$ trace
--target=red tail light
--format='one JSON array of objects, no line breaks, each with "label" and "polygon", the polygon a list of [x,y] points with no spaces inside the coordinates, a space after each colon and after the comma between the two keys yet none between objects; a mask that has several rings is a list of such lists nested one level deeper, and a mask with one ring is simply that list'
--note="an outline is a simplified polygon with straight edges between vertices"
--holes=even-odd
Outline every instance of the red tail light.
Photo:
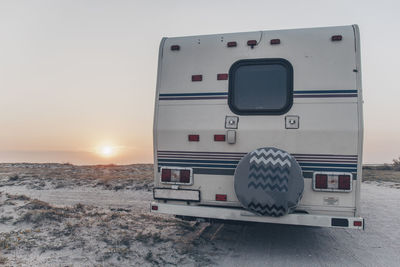
[{"label": "red tail light", "polygon": [[190,170],[180,170],[180,182],[183,183],[190,183]]},{"label": "red tail light", "polygon": [[227,201],[227,195],[225,194],[216,194],[216,201]]},{"label": "red tail light", "polygon": [[179,51],[180,50],[180,46],[178,45],[172,45],[171,48],[172,51]]},{"label": "red tail light", "polygon": [[338,189],[345,190],[350,190],[351,188],[351,177],[348,175],[339,175],[338,185]]},{"label": "red tail light", "polygon": [[331,37],[331,40],[334,41],[341,41],[342,39],[342,35],[335,35]]},{"label": "red tail light", "polygon": [[171,169],[162,169],[161,177],[161,181],[164,182],[171,182]]},{"label": "red tail light", "polygon": [[227,47],[236,47],[237,46],[237,42],[233,41],[227,43]]},{"label": "red tail light", "polygon": [[320,173],[315,173],[314,184],[314,185],[313,189],[317,191],[338,192],[351,192],[352,190],[352,174],[350,173],[343,173],[331,172],[327,173],[324,172]]},{"label": "red tail light", "polygon": [[188,141],[193,142],[198,142],[199,140],[199,135],[188,135]]},{"label": "red tail light", "polygon": [[327,184],[328,176],[325,174],[317,174],[315,177],[315,188],[320,189],[327,189],[328,183]]},{"label": "red tail light", "polygon": [[153,205],[152,204],[151,209],[157,211],[158,210],[158,206]]},{"label": "red tail light", "polygon": [[163,183],[176,184],[191,184],[192,182],[192,169],[190,168],[185,168],[173,167],[169,168],[163,167],[161,171],[161,182]]},{"label": "red tail light", "polygon": [[354,221],[353,224],[355,227],[361,227],[362,225],[362,221]]},{"label": "red tail light", "polygon": [[192,75],[192,80],[193,82],[198,81],[202,81],[202,75]]},{"label": "red tail light", "polygon": [[225,141],[225,135],[214,135],[214,141]]},{"label": "red tail light", "polygon": [[271,45],[275,45],[280,44],[280,39],[271,39],[270,42]]},{"label": "red tail light", "polygon": [[217,74],[217,80],[227,80],[228,78],[228,74],[226,73],[220,73],[222,74]]}]

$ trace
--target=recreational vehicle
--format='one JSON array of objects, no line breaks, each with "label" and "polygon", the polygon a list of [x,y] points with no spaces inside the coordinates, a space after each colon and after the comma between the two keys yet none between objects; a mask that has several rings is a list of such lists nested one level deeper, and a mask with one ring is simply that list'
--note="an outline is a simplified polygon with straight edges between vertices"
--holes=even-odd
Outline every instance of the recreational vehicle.
[{"label": "recreational vehicle", "polygon": [[264,31],[167,38],[163,38],[160,45],[154,119],[154,200],[150,206],[151,212],[177,215],[183,218],[197,218],[345,228],[363,229],[364,221],[360,214],[360,195],[363,134],[363,124],[359,29],[357,25],[334,27]]}]

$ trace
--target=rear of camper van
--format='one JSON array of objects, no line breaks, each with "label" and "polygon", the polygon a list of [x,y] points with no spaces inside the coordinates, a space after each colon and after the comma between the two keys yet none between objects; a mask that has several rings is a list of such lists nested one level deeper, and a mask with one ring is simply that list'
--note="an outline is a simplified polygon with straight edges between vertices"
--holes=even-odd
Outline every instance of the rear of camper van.
[{"label": "rear of camper van", "polygon": [[359,216],[363,133],[362,98],[359,31],[357,25],[349,26],[236,33],[170,38],[163,38],[160,45],[154,121],[154,200],[151,204],[151,212],[177,215],[185,217],[331,227],[363,229],[365,221]]}]

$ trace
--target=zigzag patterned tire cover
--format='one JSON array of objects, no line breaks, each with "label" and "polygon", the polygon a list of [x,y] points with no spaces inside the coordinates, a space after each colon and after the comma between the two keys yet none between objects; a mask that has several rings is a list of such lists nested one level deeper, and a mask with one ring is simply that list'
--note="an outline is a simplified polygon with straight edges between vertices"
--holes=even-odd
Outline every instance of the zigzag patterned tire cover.
[{"label": "zigzag patterned tire cover", "polygon": [[248,210],[260,215],[274,216],[278,217],[294,211],[298,203],[302,196],[304,187],[304,180],[301,169],[295,158],[285,151],[271,147],[267,147],[254,150],[241,159],[235,171],[234,178],[234,186],[237,197],[243,206]]}]

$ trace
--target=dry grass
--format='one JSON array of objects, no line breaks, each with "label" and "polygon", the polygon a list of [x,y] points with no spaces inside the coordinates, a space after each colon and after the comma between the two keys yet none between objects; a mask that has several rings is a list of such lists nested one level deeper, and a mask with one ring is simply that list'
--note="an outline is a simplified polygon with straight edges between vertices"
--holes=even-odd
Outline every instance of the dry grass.
[{"label": "dry grass", "polygon": [[137,180],[144,179],[152,179],[153,171],[153,164],[143,164],[121,165],[100,165],[78,166],[70,164],[59,164],[55,163],[41,164],[26,164],[18,163],[12,164],[0,163],[0,174],[6,175],[9,181],[14,181],[23,180],[26,178],[57,179],[73,178],[86,179],[96,179],[106,181],[120,179],[133,179]]},{"label": "dry grass", "polygon": [[8,259],[5,257],[0,256],[0,265],[3,265],[7,263]]},{"label": "dry grass", "polygon": [[8,222],[6,221],[10,221],[15,217],[11,216],[1,216],[0,219],[0,224],[3,223]]},{"label": "dry grass", "polygon": [[[4,194],[1,205],[15,211],[12,216],[0,218],[7,227],[15,227],[12,231],[0,233],[0,250],[7,256],[15,254],[26,255],[34,254],[37,260],[43,255],[58,255],[59,261],[65,263],[65,255],[77,250],[83,250],[86,258],[90,258],[91,263],[108,266],[129,265],[166,265],[176,266],[178,265],[209,264],[208,253],[209,247],[203,249],[198,247],[196,241],[192,238],[185,238],[198,232],[199,225],[193,222],[188,223],[168,216],[163,216],[151,213],[138,207],[122,208],[101,207],[79,204],[72,206],[60,206],[52,205],[46,202],[21,195]],[[15,263],[13,258],[5,258],[6,264]],[[16,203],[12,207],[8,203],[10,198]],[[80,258],[77,262],[85,259]]]},{"label": "dry grass", "polygon": [[55,163],[43,164],[28,164],[16,163],[12,164],[0,163],[0,187],[5,186],[26,186],[30,189],[36,190],[45,189],[49,189],[72,188],[76,186],[81,186],[100,187],[107,190],[142,190],[151,191],[153,184],[153,164],[113,165],[77,166],[69,164],[59,164]]},{"label": "dry grass", "polygon": [[367,169],[363,169],[363,181],[376,181],[400,183],[400,171],[390,170],[385,170]]},{"label": "dry grass", "polygon": [[8,200],[19,200],[26,201],[31,199],[28,196],[24,195],[14,195],[6,193],[6,195],[8,198]]}]

